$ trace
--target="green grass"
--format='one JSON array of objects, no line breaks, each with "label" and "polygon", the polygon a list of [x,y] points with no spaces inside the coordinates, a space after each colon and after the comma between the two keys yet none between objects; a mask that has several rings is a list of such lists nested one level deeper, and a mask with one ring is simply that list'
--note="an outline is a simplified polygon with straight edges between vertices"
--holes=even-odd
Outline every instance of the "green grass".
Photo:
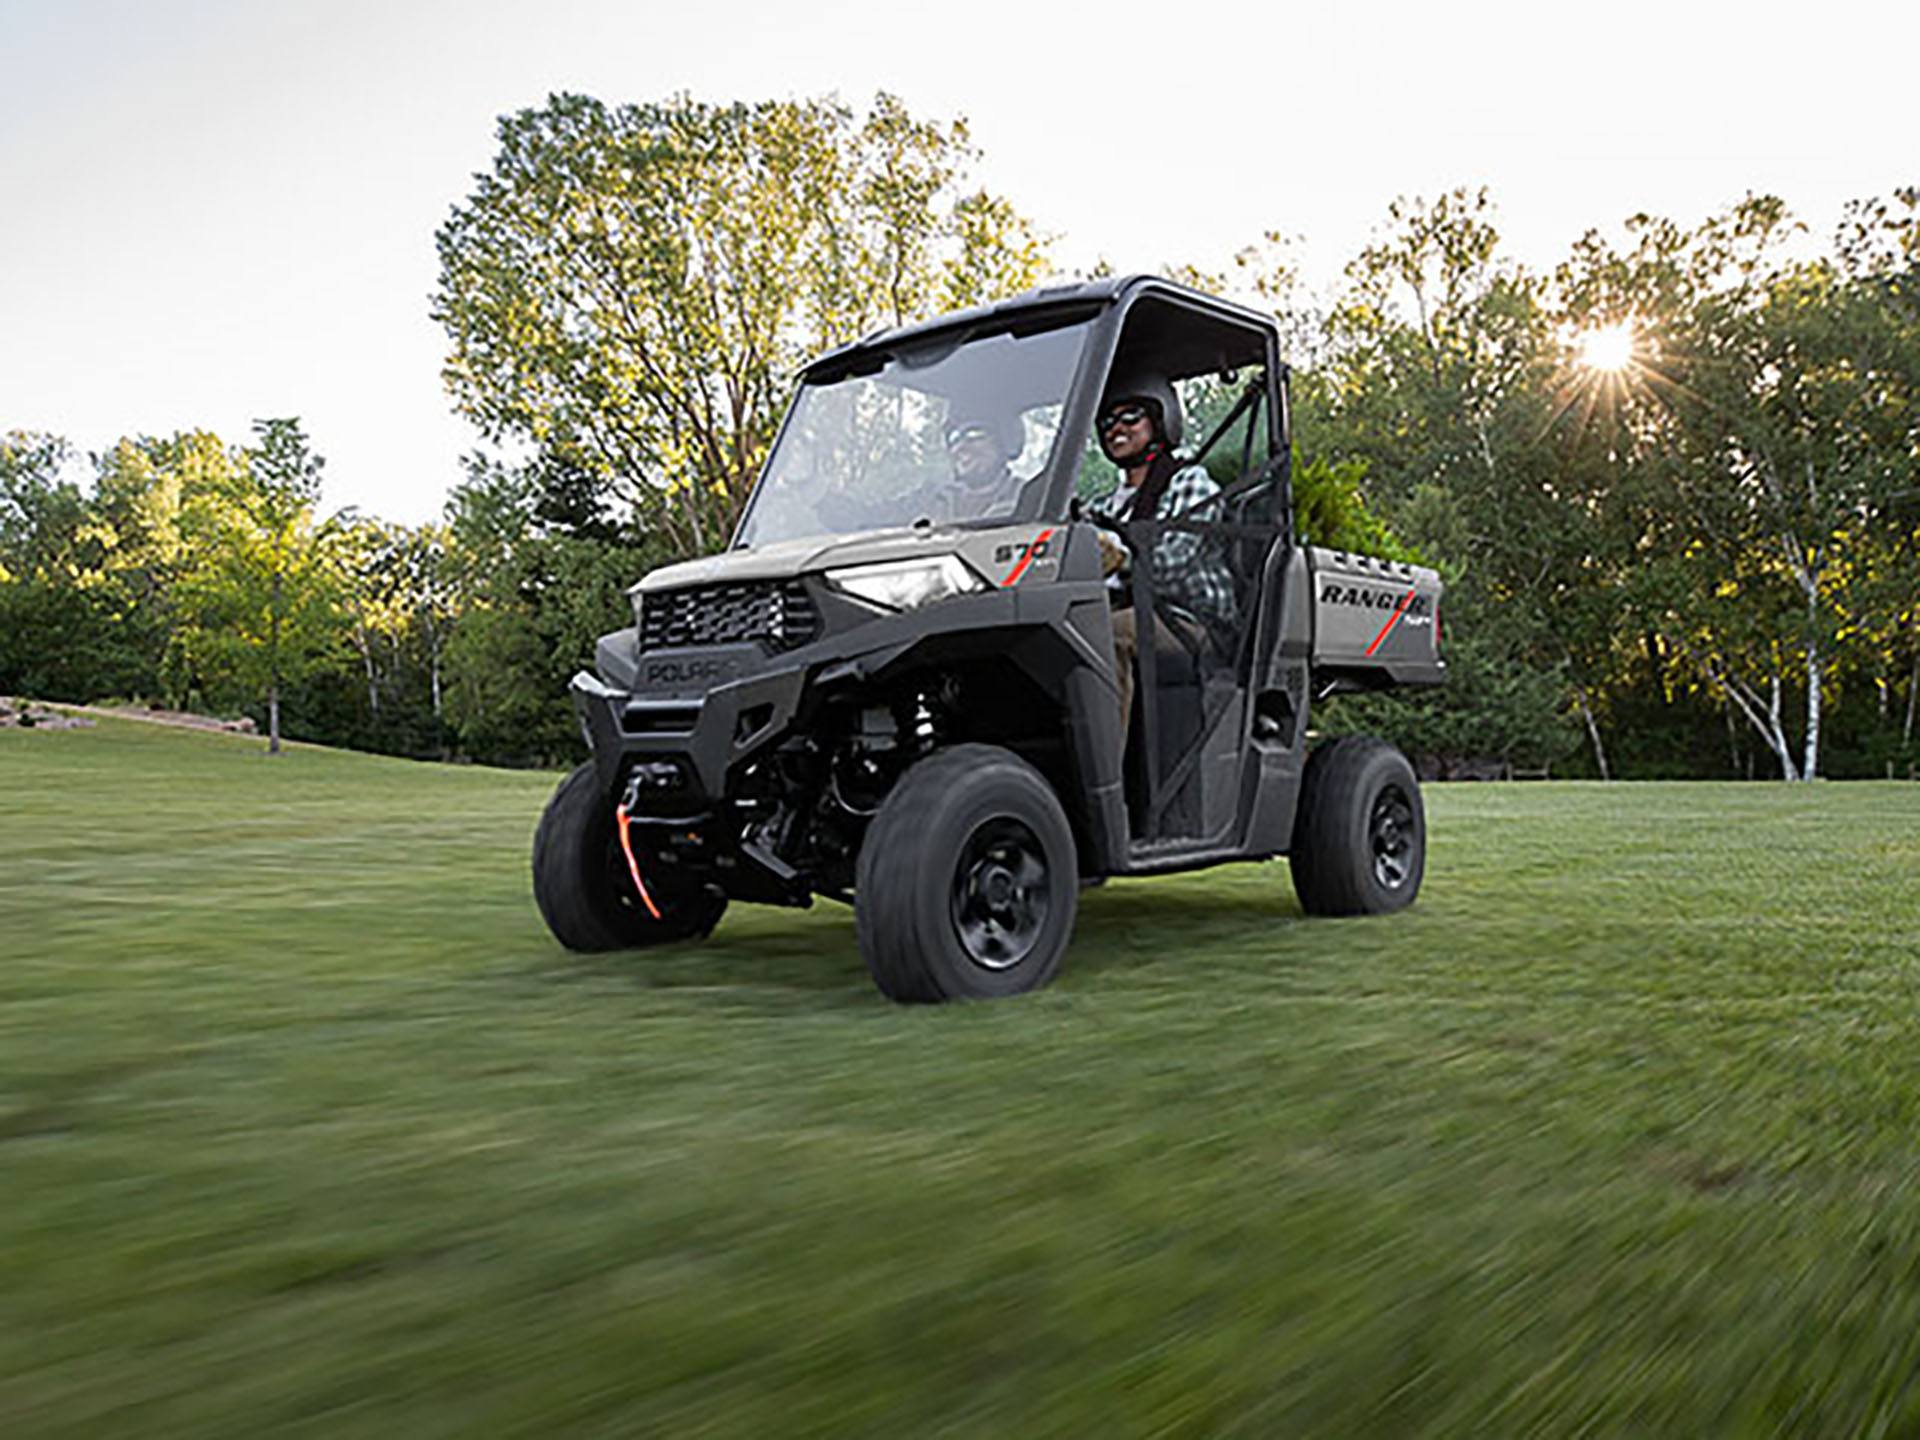
[{"label": "green grass", "polygon": [[1413,912],[1376,921],[1304,922],[1281,866],[1243,867],[1089,891],[1061,983],[1023,1002],[932,1010],[893,1009],[868,986],[846,912],[735,909],[704,949],[582,960],[550,943],[530,902],[525,852],[551,777],[392,762],[106,721],[90,732],[0,732],[0,1435],[691,1435],[1916,1434],[1920,1408],[1920,787],[1540,786],[1435,787],[1428,888]]}]

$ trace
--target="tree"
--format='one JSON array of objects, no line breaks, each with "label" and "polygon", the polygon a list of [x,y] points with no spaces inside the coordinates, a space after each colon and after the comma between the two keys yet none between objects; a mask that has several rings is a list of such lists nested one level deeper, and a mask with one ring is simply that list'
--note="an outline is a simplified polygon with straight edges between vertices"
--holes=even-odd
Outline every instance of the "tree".
[{"label": "tree", "polygon": [[73,538],[84,517],[84,504],[77,488],[62,479],[62,471],[73,455],[66,439],[46,433],[15,430],[0,437],[0,584],[48,569]]},{"label": "tree", "polygon": [[[1711,691],[1724,696],[1764,742],[1787,780],[1819,775],[1828,689],[1865,604],[1873,559],[1891,554],[1885,541],[1916,476],[1910,339],[1870,285],[1831,258],[1792,259],[1786,243],[1799,227],[1774,197],[1751,197],[1692,230],[1642,216],[1630,223],[1631,249],[1618,253],[1589,242],[1586,266],[1636,315],[1644,346],[1614,424],[1622,468],[1642,499],[1634,606]],[[1796,694],[1803,710],[1797,743],[1787,710]]]},{"label": "tree", "polygon": [[183,442],[125,441],[95,460],[96,478],[91,495],[62,476],[73,452],[63,440],[17,432],[0,443],[0,688],[83,701],[116,694],[150,693],[158,685],[160,661],[166,645],[165,604],[156,603],[152,529],[177,507],[177,474],[162,486],[157,455]]},{"label": "tree", "polygon": [[73,452],[64,438],[35,432],[15,431],[0,436],[0,693],[79,699],[91,698],[94,687],[125,676],[131,649],[97,587],[87,586],[94,555],[87,539],[89,513],[80,489],[62,476]]},{"label": "tree", "polygon": [[[1883,440],[1883,456],[1896,472],[1847,562],[1853,577],[1851,619],[1870,654],[1882,736],[1881,753],[1890,765],[1897,756],[1910,767],[1920,758],[1916,743],[1916,717],[1920,712],[1920,433],[1910,421],[1920,410],[1920,186],[1849,205],[1835,240],[1836,263],[1847,284],[1856,315],[1875,342],[1869,351],[1889,404],[1910,418],[1904,434]],[[1901,676],[1906,679],[1904,706],[1893,704]]]},{"label": "tree", "polygon": [[281,700],[284,687],[334,660],[345,629],[340,551],[345,532],[338,520],[316,520],[322,458],[313,453],[297,418],[256,421],[256,444],[245,452],[245,467],[225,485],[196,496],[185,523],[201,559],[180,582],[185,618],[180,637],[197,670],[238,693],[266,699],[270,754],[281,749]]},{"label": "tree", "polygon": [[[1386,224],[1347,268],[1345,286],[1328,311],[1318,367],[1301,378],[1297,408],[1303,447],[1331,464],[1359,466],[1370,501],[1392,532],[1443,570],[1448,580],[1450,686],[1416,705],[1428,754],[1542,764],[1558,757],[1567,739],[1560,713],[1571,695],[1586,713],[1601,775],[1608,767],[1581,679],[1609,633],[1597,606],[1583,603],[1598,585],[1590,517],[1566,490],[1563,464],[1552,441],[1552,380],[1557,358],[1542,282],[1502,256],[1491,203],[1484,191],[1454,190],[1431,201],[1405,198],[1390,205]],[[1386,718],[1375,705],[1348,705],[1345,714],[1373,722]]]},{"label": "tree", "polygon": [[444,647],[445,716],[464,754],[497,763],[536,764],[570,761],[579,752],[580,736],[566,690],[571,675],[593,664],[596,641],[628,608],[626,589],[663,556],[629,531],[580,536],[541,520],[539,480],[527,469],[474,455],[448,506],[444,555],[439,562],[439,583],[454,619]]},{"label": "tree", "polygon": [[562,493],[577,529],[608,514],[661,536],[672,555],[706,552],[725,540],[774,436],[788,374],[809,353],[950,304],[978,302],[1032,286],[1043,271],[1043,245],[1010,205],[967,182],[973,155],[964,124],[920,121],[883,93],[863,122],[829,99],[714,106],[686,98],[620,107],[572,94],[501,119],[496,163],[438,233],[440,275],[432,311],[451,341],[444,377],[457,405],[489,438],[533,448],[533,479]]}]

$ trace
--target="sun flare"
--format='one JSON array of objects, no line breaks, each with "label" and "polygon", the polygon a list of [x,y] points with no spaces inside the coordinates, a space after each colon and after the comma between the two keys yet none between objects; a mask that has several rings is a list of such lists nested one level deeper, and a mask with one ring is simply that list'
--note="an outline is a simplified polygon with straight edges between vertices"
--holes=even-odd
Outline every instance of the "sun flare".
[{"label": "sun flare", "polygon": [[1623,370],[1633,362],[1635,332],[1628,321],[1588,331],[1579,336],[1577,341],[1581,363],[1587,368],[1599,371],[1616,372]]}]

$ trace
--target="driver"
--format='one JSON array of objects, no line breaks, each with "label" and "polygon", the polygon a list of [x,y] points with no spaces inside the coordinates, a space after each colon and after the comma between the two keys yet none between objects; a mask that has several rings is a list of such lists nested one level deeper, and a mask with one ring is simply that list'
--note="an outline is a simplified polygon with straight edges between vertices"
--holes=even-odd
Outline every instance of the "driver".
[{"label": "driver", "polygon": [[941,489],[933,500],[935,521],[962,521],[1011,512],[1024,482],[1009,468],[1024,448],[1024,427],[1016,416],[956,412],[945,428],[944,439],[955,482]]},{"label": "driver", "polygon": [[[1097,513],[1112,523],[1170,518],[1188,513],[1221,492],[1202,465],[1182,465],[1174,453],[1182,432],[1179,399],[1168,382],[1159,376],[1141,375],[1114,379],[1098,412],[1097,433],[1104,455],[1122,470],[1122,483],[1092,506]],[[1156,538],[1150,560],[1156,614],[1153,627],[1159,655],[1200,654],[1207,642],[1208,627],[1230,634],[1238,623],[1233,579],[1219,556],[1209,553],[1198,531],[1165,530]],[[1124,747],[1130,723],[1139,640],[1137,615],[1131,604],[1112,615]],[[1129,567],[1132,558],[1110,536],[1102,534],[1103,563],[1109,575]]]}]

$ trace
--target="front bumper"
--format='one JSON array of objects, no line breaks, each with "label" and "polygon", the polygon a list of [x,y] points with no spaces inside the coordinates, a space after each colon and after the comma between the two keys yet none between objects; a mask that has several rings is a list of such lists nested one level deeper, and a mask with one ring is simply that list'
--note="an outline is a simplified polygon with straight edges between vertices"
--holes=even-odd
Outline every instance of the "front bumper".
[{"label": "front bumper", "polygon": [[791,728],[806,685],[804,666],[766,672],[691,697],[646,697],[612,687],[590,672],[577,672],[571,684],[572,698],[593,757],[603,794],[616,798],[636,770],[643,767],[643,804],[660,814],[681,817],[712,811],[727,800],[729,772],[778,740]]}]

